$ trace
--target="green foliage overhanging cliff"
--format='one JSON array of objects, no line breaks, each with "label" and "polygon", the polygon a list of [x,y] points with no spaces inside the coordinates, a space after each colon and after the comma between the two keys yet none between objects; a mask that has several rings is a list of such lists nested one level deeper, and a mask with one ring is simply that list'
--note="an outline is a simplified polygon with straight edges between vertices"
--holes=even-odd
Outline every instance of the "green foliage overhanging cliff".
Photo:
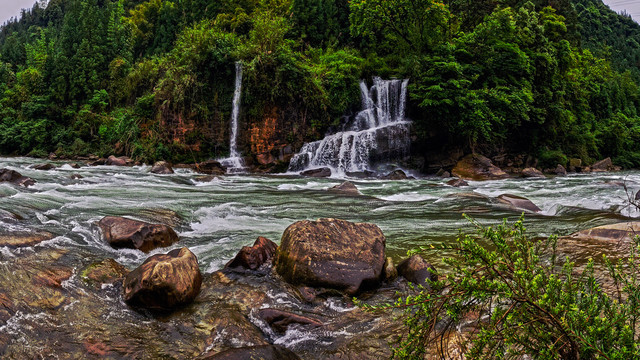
[{"label": "green foliage overhanging cliff", "polygon": [[569,156],[589,161],[610,155],[620,166],[640,167],[640,26],[629,18],[614,13],[599,0],[516,1],[512,0],[449,1],[365,0],[51,0],[24,11],[21,17],[5,24],[0,32],[0,154],[43,155],[53,151],[62,156],[124,154],[148,161],[160,159],[187,161],[223,156],[228,152],[229,122],[234,82],[234,64],[240,60],[245,68],[240,145],[244,154],[252,155],[273,150],[275,145],[299,148],[304,141],[315,140],[360,106],[358,81],[373,76],[410,78],[408,115],[414,122],[415,155],[452,143],[467,151],[527,153],[553,165]]}]

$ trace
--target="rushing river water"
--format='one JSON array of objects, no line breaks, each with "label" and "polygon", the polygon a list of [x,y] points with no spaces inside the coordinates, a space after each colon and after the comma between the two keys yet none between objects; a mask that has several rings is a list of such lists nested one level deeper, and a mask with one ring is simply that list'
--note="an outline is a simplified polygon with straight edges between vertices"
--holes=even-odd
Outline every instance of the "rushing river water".
[{"label": "rushing river water", "polygon": [[[52,171],[32,170],[30,166],[43,161],[26,158],[0,158],[0,167],[13,169],[36,180],[36,185],[27,189],[0,183],[0,208],[21,215],[26,220],[1,222],[3,230],[40,229],[54,233],[57,237],[40,246],[82,248],[103,257],[111,257],[129,267],[138,265],[149,255],[133,250],[114,250],[102,241],[96,222],[107,215],[127,216],[144,220],[166,220],[173,224],[181,239],[174,247],[188,246],[198,257],[203,271],[212,272],[221,268],[242,246],[251,244],[260,235],[278,242],[286,227],[299,220],[329,217],[377,224],[386,235],[388,252],[397,260],[410,249],[430,244],[454,241],[459,229],[471,231],[471,225],[461,216],[464,212],[484,224],[495,224],[506,218],[514,221],[521,213],[498,202],[495,197],[504,193],[527,197],[543,210],[537,214],[526,214],[526,225],[531,235],[547,236],[552,234],[567,235],[578,230],[620,221],[639,216],[638,212],[628,206],[628,197],[621,183],[626,182],[629,191],[637,191],[640,186],[640,172],[574,175],[545,179],[515,179],[495,181],[471,182],[469,187],[455,188],[446,185],[444,179],[435,178],[401,181],[364,180],[351,179],[364,196],[350,197],[331,193],[325,190],[340,183],[342,179],[317,179],[288,176],[222,176],[208,182],[197,181],[200,175],[185,169],[178,169],[174,175],[151,175],[149,166],[129,167],[96,166],[73,169],[66,164]],[[438,263],[442,253],[426,254],[433,262]],[[80,174],[83,179],[71,180],[71,174]],[[168,249],[158,249],[152,253],[164,253]]]}]

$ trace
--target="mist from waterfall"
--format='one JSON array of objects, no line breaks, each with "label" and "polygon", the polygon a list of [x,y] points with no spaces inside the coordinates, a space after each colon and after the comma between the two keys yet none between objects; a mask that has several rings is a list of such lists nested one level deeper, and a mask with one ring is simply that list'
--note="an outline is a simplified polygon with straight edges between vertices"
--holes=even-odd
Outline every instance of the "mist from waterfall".
[{"label": "mist from waterfall", "polygon": [[235,88],[232,106],[231,128],[230,135],[230,154],[228,158],[220,160],[221,164],[226,167],[228,173],[239,173],[245,171],[244,163],[237,148],[238,127],[242,90],[242,84],[243,70],[241,62],[236,62],[235,67],[236,67]]},{"label": "mist from waterfall", "polygon": [[406,120],[405,115],[408,80],[384,80],[375,76],[372,87],[368,88],[365,81],[360,82],[362,102],[362,110],[349,122],[343,127],[343,131],[328,135],[323,140],[304,144],[299,153],[292,158],[289,168],[289,172],[299,172],[310,169],[326,167],[332,170],[333,175],[340,175],[371,170],[371,166],[375,163],[393,160],[408,157],[410,145],[410,122]]}]

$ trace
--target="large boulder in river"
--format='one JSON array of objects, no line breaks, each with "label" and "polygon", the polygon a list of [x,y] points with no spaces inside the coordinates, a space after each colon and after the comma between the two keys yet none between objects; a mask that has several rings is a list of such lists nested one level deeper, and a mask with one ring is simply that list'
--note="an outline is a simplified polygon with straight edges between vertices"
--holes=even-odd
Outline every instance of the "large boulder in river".
[{"label": "large boulder in river", "polygon": [[151,173],[158,174],[173,174],[174,172],[171,166],[168,162],[164,161],[157,161],[153,166],[151,170]]},{"label": "large boulder in river", "polygon": [[50,163],[45,163],[41,164],[37,164],[32,166],[33,169],[38,170],[46,171],[51,170],[56,168],[56,166]]},{"label": "large boulder in river", "polygon": [[330,288],[343,291],[349,295],[354,295],[361,291],[377,287],[380,283],[384,268],[386,239],[379,227],[373,224],[357,223],[334,219],[321,219],[317,221],[302,221],[294,223],[286,229],[282,237],[276,260],[276,270],[287,281],[295,285]]},{"label": "large boulder in river", "polygon": [[15,185],[27,187],[31,186],[35,184],[34,180],[28,177],[22,175],[16,171],[8,169],[0,169],[0,182],[7,182],[11,183]]},{"label": "large boulder in river", "polygon": [[325,167],[323,168],[313,169],[304,171],[300,173],[300,175],[310,177],[322,178],[326,177],[330,177],[332,173],[330,169]]},{"label": "large boulder in river", "polygon": [[498,201],[509,206],[519,210],[524,210],[536,213],[541,211],[541,209],[528,199],[514,195],[508,194],[502,194],[497,197]]},{"label": "large boulder in river", "polygon": [[126,166],[127,164],[127,158],[125,157],[115,157],[114,155],[110,155],[105,162],[105,165],[116,166]]},{"label": "large boulder in river", "polygon": [[419,255],[416,254],[405,260],[400,263],[397,268],[399,274],[412,283],[426,287],[430,286],[429,285],[427,280],[432,281],[437,281],[438,277],[435,268]]},{"label": "large boulder in river", "polygon": [[640,234],[640,222],[624,222],[615,224],[601,226],[577,232],[571,235],[570,238],[581,240],[592,240],[618,242],[621,241],[631,241],[636,235]]},{"label": "large boulder in river", "polygon": [[256,270],[266,263],[271,262],[276,254],[277,248],[277,244],[270,240],[259,236],[252,247],[244,246],[236,256],[235,258],[228,262],[225,266],[225,268],[241,268],[253,270]]},{"label": "large boulder in river", "polygon": [[496,166],[492,164],[491,160],[481,155],[475,154],[470,154],[461,159],[456,165],[452,171],[452,175],[453,175],[462,179],[471,180],[489,180],[504,179],[509,177],[508,174]]},{"label": "large boulder in river", "polygon": [[147,252],[157,248],[170,246],[179,240],[177,235],[173,229],[168,226],[160,224],[151,224],[144,222],[121,217],[108,216],[100,220],[98,224],[102,231],[104,239],[114,248],[132,248]]},{"label": "large boulder in river", "polygon": [[346,181],[341,184],[340,184],[328,189],[329,192],[332,193],[341,195],[354,196],[358,196],[362,194],[360,192],[354,184],[348,181]]},{"label": "large boulder in river", "polygon": [[614,167],[611,158],[607,157],[607,158],[602,160],[595,163],[591,166],[591,171],[596,172],[602,172],[613,171]]},{"label": "large boulder in river", "polygon": [[222,175],[226,174],[226,169],[220,162],[213,160],[208,160],[203,162],[195,164],[194,169],[199,172],[210,175]]},{"label": "large boulder in river", "polygon": [[259,346],[254,346],[230,349],[216,354],[199,357],[198,360],[277,360],[301,360],[296,354],[284,347],[279,345],[261,345]]},{"label": "large boulder in river", "polygon": [[202,281],[202,277],[196,256],[187,248],[173,250],[166,254],[158,254],[150,257],[139,267],[127,274],[124,280],[124,299],[129,305],[156,310],[168,310],[193,301],[200,291]]}]

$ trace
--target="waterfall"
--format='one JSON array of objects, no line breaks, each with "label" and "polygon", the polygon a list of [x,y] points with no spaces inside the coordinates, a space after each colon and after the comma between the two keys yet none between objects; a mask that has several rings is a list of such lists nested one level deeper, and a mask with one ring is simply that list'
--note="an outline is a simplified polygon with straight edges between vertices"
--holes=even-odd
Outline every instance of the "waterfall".
[{"label": "waterfall", "polygon": [[236,62],[235,67],[236,67],[235,88],[232,106],[231,128],[230,135],[230,153],[229,158],[220,160],[223,166],[227,167],[227,172],[230,173],[244,172],[244,163],[237,149],[238,124],[242,90],[242,82],[243,70],[241,62]]},{"label": "waterfall", "polygon": [[386,80],[376,77],[372,86],[368,88],[364,80],[360,82],[360,86],[362,101],[362,110],[349,122],[344,126],[343,131],[327,135],[323,140],[304,144],[299,153],[292,158],[289,168],[289,172],[298,172],[313,168],[329,167],[334,175],[343,175],[350,172],[360,172],[369,170],[374,163],[408,157],[410,142],[410,123],[405,117],[405,112],[408,80]]}]

